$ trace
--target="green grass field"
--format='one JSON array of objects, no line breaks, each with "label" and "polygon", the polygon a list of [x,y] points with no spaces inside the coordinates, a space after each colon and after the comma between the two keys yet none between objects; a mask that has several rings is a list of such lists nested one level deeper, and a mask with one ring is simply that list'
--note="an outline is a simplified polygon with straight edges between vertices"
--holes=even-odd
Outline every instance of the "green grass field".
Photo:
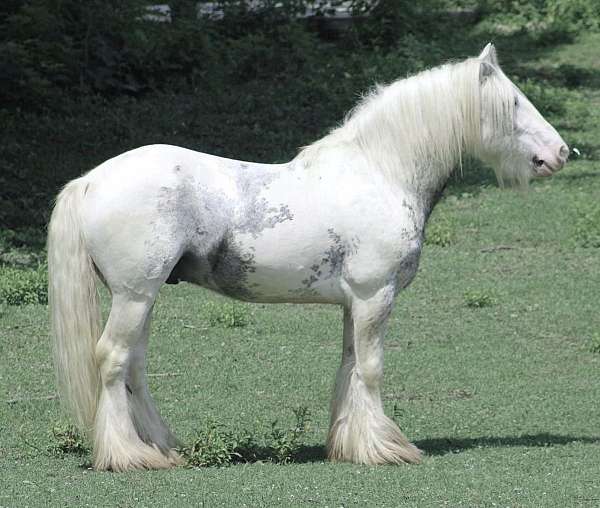
[{"label": "green grass field", "polygon": [[264,462],[221,467],[113,474],[89,470],[90,456],[50,454],[53,426],[64,421],[56,399],[49,347],[47,309],[44,305],[0,306],[0,507],[51,506],[512,506],[600,506],[600,316],[600,249],[584,246],[600,236],[600,95],[598,90],[600,36],[589,35],[521,62],[519,75],[560,77],[561,64],[586,77],[580,84],[564,88],[563,112],[549,117],[570,144],[580,147],[584,155],[551,180],[536,181],[527,192],[497,189],[491,174],[469,173],[452,184],[431,218],[430,239],[423,252],[420,271],[413,285],[400,295],[387,333],[384,393],[386,412],[396,418],[406,435],[426,453],[421,466],[371,467],[326,463],[323,450],[328,424],[328,404],[341,347],[341,309],[326,306],[266,305],[242,306],[252,317],[245,327],[210,326],[208,301],[221,306],[225,300],[190,285],[164,286],[155,308],[149,362],[151,388],[162,413],[185,444],[190,442],[206,419],[215,419],[231,430],[248,429],[258,440],[268,432],[274,419],[283,429],[294,425],[293,409],[302,406],[311,412],[311,425],[296,461],[285,465]]}]

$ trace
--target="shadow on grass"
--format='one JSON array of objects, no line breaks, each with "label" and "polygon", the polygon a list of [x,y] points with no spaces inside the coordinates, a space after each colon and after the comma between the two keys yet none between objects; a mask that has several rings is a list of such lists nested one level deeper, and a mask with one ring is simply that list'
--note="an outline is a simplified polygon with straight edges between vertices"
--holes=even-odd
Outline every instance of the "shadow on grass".
[{"label": "shadow on grass", "polygon": [[[503,437],[485,436],[474,438],[447,438],[425,439],[413,443],[428,456],[439,456],[451,453],[456,453],[475,448],[529,447],[549,447],[566,445],[571,443],[600,444],[600,437],[560,435],[545,433],[529,434],[519,436],[507,436]],[[298,450],[291,463],[310,463],[327,461],[325,446],[303,446]]]},{"label": "shadow on grass", "polygon": [[301,446],[295,455],[292,462],[297,463],[305,463],[322,462],[327,460],[327,456],[325,447],[320,445],[315,445],[313,446]]},{"label": "shadow on grass", "polygon": [[474,448],[526,447],[548,447],[573,443],[584,443],[589,444],[600,443],[600,437],[557,435],[546,433],[528,434],[520,436],[508,436],[502,437],[486,436],[475,438],[441,438],[420,440],[414,443],[418,448],[424,451],[426,455],[438,456],[450,453],[455,453]]},{"label": "shadow on grass", "polygon": [[[413,443],[428,456],[439,456],[451,453],[458,453],[469,449],[480,448],[525,447],[547,447],[560,446],[575,443],[593,444],[600,443],[600,437],[560,435],[546,433],[528,434],[520,436],[507,436],[503,437],[485,436],[474,438],[447,438],[425,439]],[[327,460],[326,450],[324,446],[316,445],[312,446],[301,446],[293,456],[291,464],[323,462]],[[268,459],[268,452],[263,455],[262,460]]]},{"label": "shadow on grass", "polygon": [[233,463],[249,463],[264,462],[278,464],[296,464],[322,462],[327,460],[326,448],[321,445],[301,445],[294,451],[290,453],[286,460],[282,460],[272,446],[256,446],[252,448],[251,452],[237,460]]},{"label": "shadow on grass", "polygon": [[[440,456],[452,453],[459,453],[469,449],[480,448],[525,447],[549,447],[565,445],[573,443],[595,444],[600,442],[600,437],[557,435],[545,433],[516,436],[497,437],[491,436],[486,436],[475,438],[443,438],[427,439],[413,442],[416,446],[424,452],[425,456]],[[303,464],[325,462],[327,458],[325,446],[319,445],[301,446],[293,455],[290,461],[284,464]],[[272,451],[266,447],[258,451],[256,459],[235,461],[231,465],[247,463],[269,462],[273,461]],[[78,466],[85,471],[92,468],[91,461],[86,461]]]},{"label": "shadow on grass", "polygon": [[[242,464],[267,463],[271,463],[283,465],[292,464],[302,464],[322,462],[327,460],[326,450],[324,446],[318,445],[312,446],[301,446],[292,456],[288,462],[283,463],[278,461],[277,457],[273,452],[272,448],[268,447],[257,447],[253,450],[256,455],[252,458],[238,459],[226,464],[221,465],[221,467],[225,465],[233,466]],[[90,470],[94,468],[91,460],[86,460],[78,465],[81,470]],[[202,468],[220,467],[215,465],[202,466]]]}]

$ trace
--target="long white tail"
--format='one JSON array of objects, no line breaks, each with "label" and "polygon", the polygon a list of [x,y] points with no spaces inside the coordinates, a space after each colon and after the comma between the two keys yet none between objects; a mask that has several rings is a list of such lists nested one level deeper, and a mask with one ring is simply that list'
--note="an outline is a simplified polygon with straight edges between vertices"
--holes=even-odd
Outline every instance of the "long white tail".
[{"label": "long white tail", "polygon": [[63,402],[73,415],[79,428],[88,435],[92,429],[98,404],[100,383],[95,358],[95,347],[101,333],[101,317],[93,263],[86,249],[81,224],[81,208],[87,183],[81,178],[68,183],[58,196],[49,225],[48,246],[49,305],[54,354],[54,361],[59,393]]}]

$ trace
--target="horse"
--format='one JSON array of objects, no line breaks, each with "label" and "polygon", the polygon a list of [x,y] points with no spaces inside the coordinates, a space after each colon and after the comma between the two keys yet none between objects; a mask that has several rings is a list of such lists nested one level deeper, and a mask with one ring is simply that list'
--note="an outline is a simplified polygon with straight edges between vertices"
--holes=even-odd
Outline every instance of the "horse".
[{"label": "horse", "polygon": [[[161,284],[188,281],[235,299],[251,302],[336,304],[343,308],[343,346],[333,392],[326,449],[329,460],[365,464],[419,463],[421,452],[384,413],[380,391],[383,374],[383,338],[396,295],[410,284],[417,272],[426,221],[452,172],[469,155],[493,167],[500,183],[510,181],[524,186],[531,178],[550,176],[562,168],[570,152],[562,138],[500,69],[495,48],[489,43],[477,57],[443,65],[375,89],[364,97],[339,126],[282,165],[238,161],[167,145],[144,146],[116,156],[66,185],[57,197],[49,225],[48,244],[49,291],[54,357],[60,396],[93,444],[93,468],[116,471],[169,468],[182,462],[176,438],[162,418],[149,391],[145,364],[151,314]],[[98,304],[98,280],[109,289],[112,299],[110,313],[103,328]]]}]

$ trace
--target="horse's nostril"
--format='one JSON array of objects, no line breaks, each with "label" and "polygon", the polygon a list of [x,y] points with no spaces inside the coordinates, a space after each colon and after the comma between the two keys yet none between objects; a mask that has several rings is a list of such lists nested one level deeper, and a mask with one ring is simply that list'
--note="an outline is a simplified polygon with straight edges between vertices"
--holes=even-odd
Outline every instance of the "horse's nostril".
[{"label": "horse's nostril", "polygon": [[546,162],[542,159],[540,159],[536,156],[534,156],[533,159],[534,166],[535,165],[539,167],[543,166],[545,163]]},{"label": "horse's nostril", "polygon": [[559,155],[563,158],[565,159],[568,158],[569,154],[569,149],[566,145],[562,145],[559,151]]}]

